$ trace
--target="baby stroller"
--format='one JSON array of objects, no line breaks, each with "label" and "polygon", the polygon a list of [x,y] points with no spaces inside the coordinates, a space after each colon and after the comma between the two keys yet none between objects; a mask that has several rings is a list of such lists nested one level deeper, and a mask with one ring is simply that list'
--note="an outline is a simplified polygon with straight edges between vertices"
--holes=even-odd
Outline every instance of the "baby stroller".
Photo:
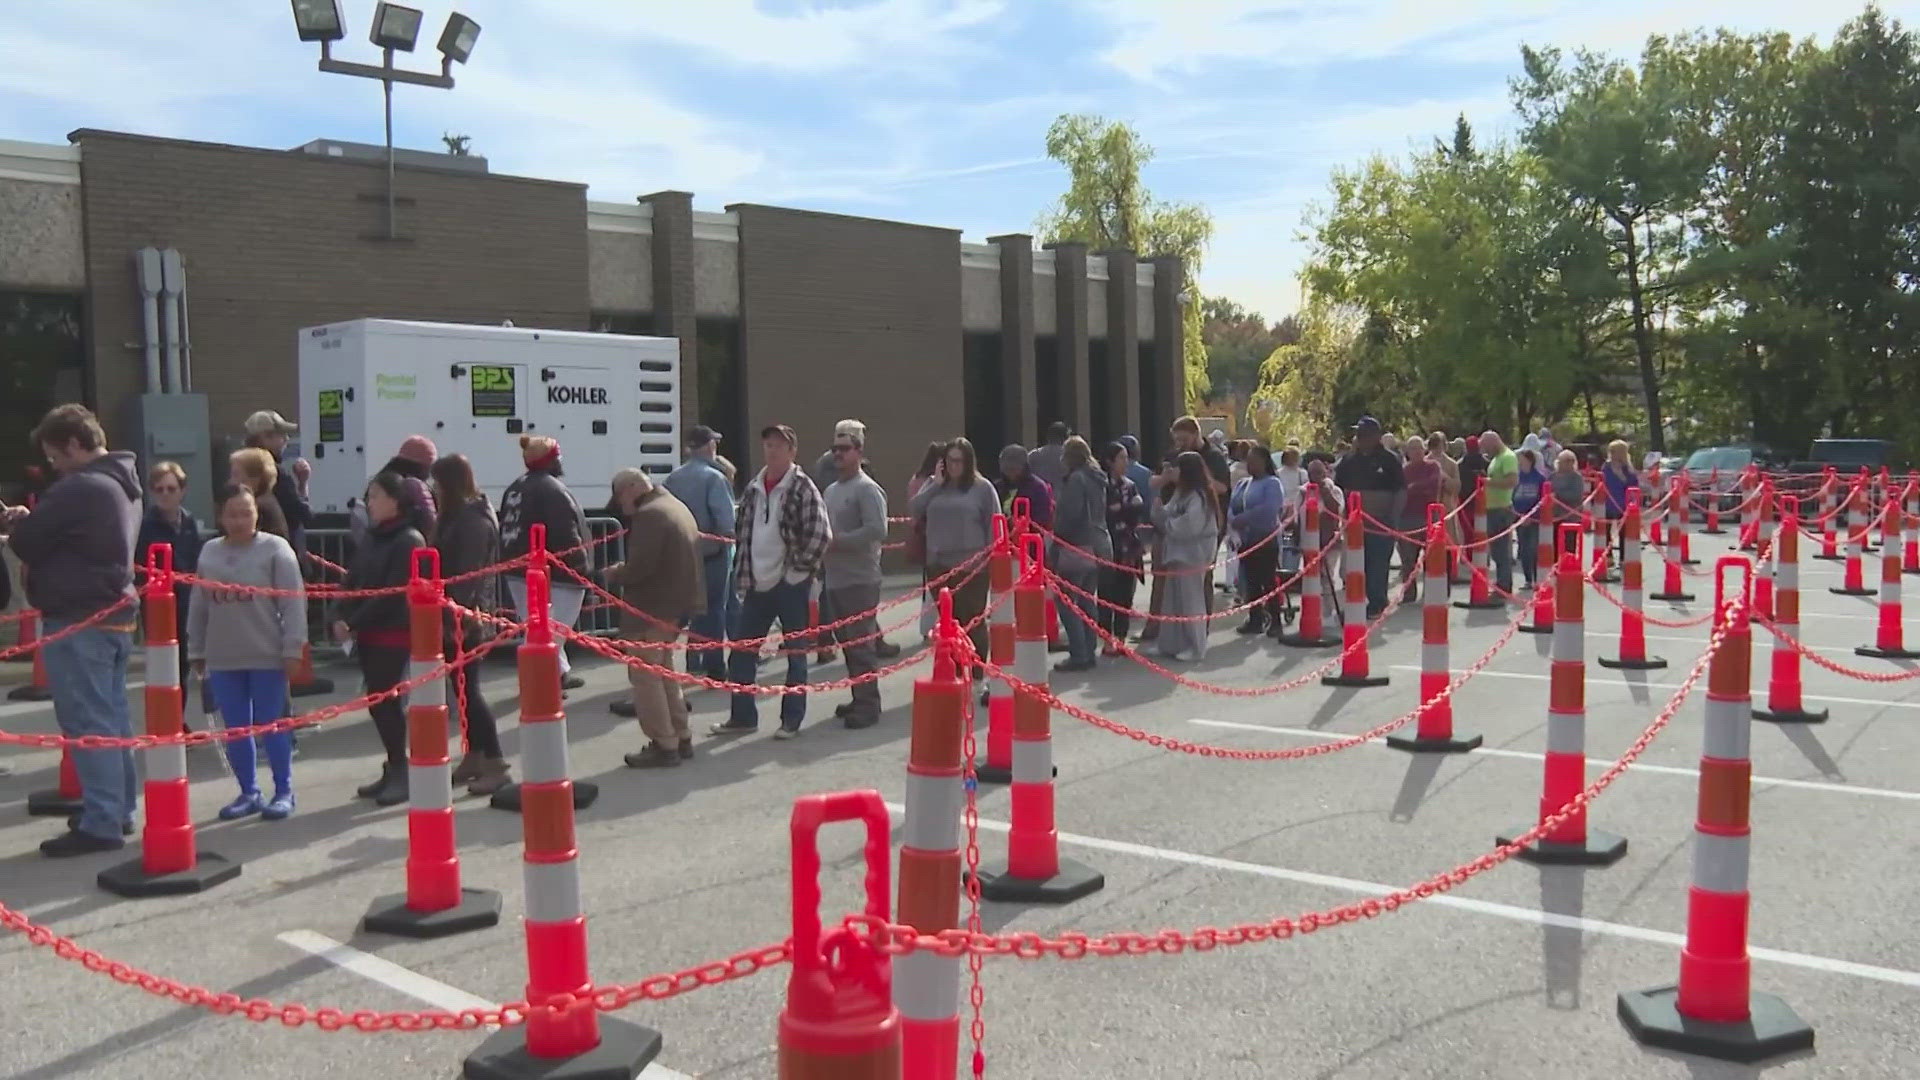
[{"label": "baby stroller", "polygon": [[[1281,537],[1280,574],[1287,584],[1282,593],[1282,626],[1291,626],[1298,617],[1296,598],[1300,591],[1301,581],[1299,572],[1303,559],[1300,537],[1300,525],[1296,522],[1286,527]],[[1344,625],[1344,606],[1340,601],[1342,594],[1333,571],[1335,556],[1340,549],[1341,541],[1337,534],[1330,540],[1323,540],[1323,548],[1328,554],[1320,559],[1317,569],[1321,590],[1323,616],[1330,615],[1340,625]]]}]

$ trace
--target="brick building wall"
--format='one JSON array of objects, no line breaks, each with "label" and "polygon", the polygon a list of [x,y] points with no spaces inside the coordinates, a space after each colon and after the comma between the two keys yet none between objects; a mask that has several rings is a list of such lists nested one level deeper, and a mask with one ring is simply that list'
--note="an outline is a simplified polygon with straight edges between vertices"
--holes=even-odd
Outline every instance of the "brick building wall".
[{"label": "brick building wall", "polygon": [[209,395],[215,434],[236,433],[246,414],[264,407],[298,418],[296,331],[302,327],[366,316],[575,329],[589,327],[586,202],[584,185],[402,168],[396,177],[398,241],[384,239],[384,166],[298,153],[158,139],[82,129],[69,137],[80,146],[89,300],[90,377],[94,400],[111,429],[121,425],[129,399],[143,390],[140,356],[141,311],[132,253],[145,246],[178,248],[186,262],[194,388]]},{"label": "brick building wall", "polygon": [[808,466],[829,446],[833,423],[849,416],[866,422],[873,475],[887,488],[891,514],[905,513],[905,486],[929,440],[958,436],[964,427],[960,238],[955,230],[753,205],[739,205],[740,273],[747,431],[730,433],[730,453],[743,468],[759,468],[758,429],[778,421],[794,426],[801,439],[801,464]]}]

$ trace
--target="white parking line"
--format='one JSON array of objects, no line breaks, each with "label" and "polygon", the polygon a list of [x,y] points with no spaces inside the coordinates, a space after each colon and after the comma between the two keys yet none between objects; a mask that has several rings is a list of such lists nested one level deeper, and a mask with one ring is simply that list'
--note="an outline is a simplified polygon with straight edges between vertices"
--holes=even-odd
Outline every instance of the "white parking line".
[{"label": "white parking line", "polygon": [[[1920,701],[1904,701],[1807,694],[1803,694],[1803,700],[1833,703],[1909,709],[1920,709]],[[1634,682],[1588,679],[1588,688],[1625,689],[1640,687],[1655,689],[1678,690],[1679,684],[1652,682]],[[1473,677],[1513,679],[1544,682],[1549,681],[1550,675],[1482,670]],[[1422,669],[1416,665],[1393,665],[1391,670],[1416,672]],[[1755,693],[1763,697],[1765,692],[1763,688]]]},{"label": "white parking line", "polygon": [[[309,930],[295,930],[278,934],[277,940],[293,948],[325,960],[362,977],[437,1008],[452,1012],[468,1009],[496,1009],[497,1004]],[[640,1074],[641,1080],[694,1080],[687,1075],[656,1064],[651,1064]]]},{"label": "white parking line", "polygon": [[[1698,639],[1673,635],[1649,633],[1644,635],[1646,641],[1676,643],[1691,645],[1698,649],[1704,649],[1706,642],[1705,635]],[[1802,647],[1816,652],[1838,656],[1855,656],[1853,647],[1834,647],[1810,646],[1802,642]],[[1778,648],[1778,644],[1769,633],[1762,630],[1755,632],[1753,643],[1755,648]],[[1585,633],[1590,637],[1617,639],[1622,636],[1617,633],[1589,629]]]},{"label": "white parking line", "polygon": [[[1365,896],[1383,897],[1400,891],[1400,887],[1200,854],[1062,832],[1058,834],[1061,843],[1136,857],[1291,882]],[[1463,897],[1446,892],[1417,902],[1414,906],[1438,906],[1538,926],[1548,926],[1680,948],[1685,944],[1684,935],[1624,924]],[[1758,946],[1749,946],[1751,958],[1823,973],[1856,977],[1920,990],[1920,973]],[[1009,831],[1006,823],[981,819],[979,828],[998,833]],[[888,802],[890,812],[902,816],[904,806]]]},{"label": "white parking line", "polygon": [[[1751,778],[1753,784],[1760,787],[1774,786],[1824,792],[1913,801],[1920,801],[1920,791],[1876,788],[1837,783],[1757,776]],[[1260,732],[1326,741],[1334,741],[1350,737],[1341,733],[1190,717],[1189,723],[1216,728]],[[1471,751],[1471,755],[1543,762],[1545,754],[1484,746]],[[1698,769],[1636,763],[1629,767],[1628,772],[1698,778]],[[1590,758],[1587,765],[1591,771],[1603,771],[1612,763]],[[1372,739],[1368,745],[1385,747],[1385,739]]]}]

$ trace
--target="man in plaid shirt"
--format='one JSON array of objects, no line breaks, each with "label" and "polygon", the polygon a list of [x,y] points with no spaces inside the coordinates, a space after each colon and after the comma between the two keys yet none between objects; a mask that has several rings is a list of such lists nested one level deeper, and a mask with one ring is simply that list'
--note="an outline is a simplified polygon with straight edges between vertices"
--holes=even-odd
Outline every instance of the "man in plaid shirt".
[{"label": "man in plaid shirt", "polygon": [[[765,466],[746,487],[737,508],[733,588],[742,601],[732,639],[753,641],[767,636],[776,620],[780,625],[787,658],[787,686],[806,685],[808,678],[807,637],[811,588],[831,538],[831,527],[823,498],[814,481],[795,465],[799,446],[793,428],[775,423],[760,431]],[[714,735],[745,733],[758,729],[756,696],[737,692],[732,699],[729,720],[710,729]],[[798,734],[806,712],[805,694],[786,694],[781,696],[781,725],[774,737],[785,739]],[[756,677],[758,646],[730,650],[728,680],[736,684],[752,684]]]}]

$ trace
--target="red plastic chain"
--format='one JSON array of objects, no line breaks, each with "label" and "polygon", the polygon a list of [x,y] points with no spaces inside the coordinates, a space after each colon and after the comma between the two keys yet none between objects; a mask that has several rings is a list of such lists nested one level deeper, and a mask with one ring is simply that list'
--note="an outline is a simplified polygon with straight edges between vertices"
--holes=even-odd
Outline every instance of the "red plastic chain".
[{"label": "red plastic chain", "polygon": [[1497,866],[1589,805],[1638,759],[1678,713],[1725,638],[1719,630],[1672,697],[1628,749],[1603,774],[1550,815],[1511,842],[1387,896],[1260,923],[1243,923],[1223,929],[1206,926],[1187,932],[1166,929],[1151,935],[1123,931],[1095,936],[1072,931],[1053,938],[1030,932],[993,935],[955,929],[925,936],[914,928],[863,915],[848,916],[843,923],[849,932],[864,938],[869,945],[895,956],[922,951],[948,957],[975,953],[1026,959],[1172,955],[1290,938],[1371,919],[1449,890]]},{"label": "red plastic chain", "polygon": [[33,642],[0,649],[0,661],[11,660],[30,654],[52,641],[57,641],[102,624],[134,605],[135,600],[125,599],[85,619],[40,636]]},{"label": "red plastic chain", "polygon": [[1870,672],[1846,666],[1830,659],[1801,642],[1795,636],[1785,633],[1771,620],[1755,618],[1754,622],[1766,628],[1782,646],[1793,651],[1809,662],[1830,672],[1867,683],[1888,684],[1920,679],[1920,668],[1911,669],[1898,672]]},{"label": "red plastic chain", "polygon": [[1142,612],[1106,599],[1048,572],[1055,584],[1088,601],[1134,619],[1156,622],[1181,623],[1205,622],[1233,616],[1265,605],[1310,573],[1316,572],[1321,563],[1334,548],[1322,548],[1301,568],[1277,582],[1269,592],[1259,597],[1234,606],[1206,614],[1187,616],[1174,616]]},{"label": "red plastic chain", "polygon": [[[1094,564],[1098,568],[1134,573],[1144,573],[1149,577],[1168,578],[1202,575],[1213,570],[1216,563],[1210,562],[1174,569],[1166,569],[1135,567],[1102,558],[1092,552],[1065,541],[1050,530],[1030,523],[1029,527],[1046,538],[1048,542]],[[1282,536],[1295,517],[1295,511],[1290,510],[1275,530],[1252,545],[1235,551],[1236,556],[1245,556]]]},{"label": "red plastic chain", "polygon": [[[1682,620],[1668,620],[1643,612],[1639,613],[1644,622],[1653,626],[1672,629],[1684,629],[1698,626],[1711,622],[1714,616],[1713,612],[1709,610],[1693,618]],[[1595,593],[1617,608],[1626,610],[1624,600],[1613,594],[1589,572],[1584,578]]]},{"label": "red plastic chain", "polygon": [[[963,781],[965,798],[963,819],[966,835],[964,859],[966,865],[965,890],[969,906],[967,930],[975,935],[981,933],[979,866],[980,862],[978,796],[978,779],[976,771],[975,695],[967,692],[963,697]],[[970,984],[968,997],[971,1013],[969,1033],[973,1045],[972,1072],[977,1079],[985,1074],[984,1038],[985,1028],[983,1017],[984,989],[981,980],[983,956],[969,955],[968,962]],[[967,634],[957,632],[948,640],[958,653],[957,671],[965,672],[980,664],[980,658]]]}]

